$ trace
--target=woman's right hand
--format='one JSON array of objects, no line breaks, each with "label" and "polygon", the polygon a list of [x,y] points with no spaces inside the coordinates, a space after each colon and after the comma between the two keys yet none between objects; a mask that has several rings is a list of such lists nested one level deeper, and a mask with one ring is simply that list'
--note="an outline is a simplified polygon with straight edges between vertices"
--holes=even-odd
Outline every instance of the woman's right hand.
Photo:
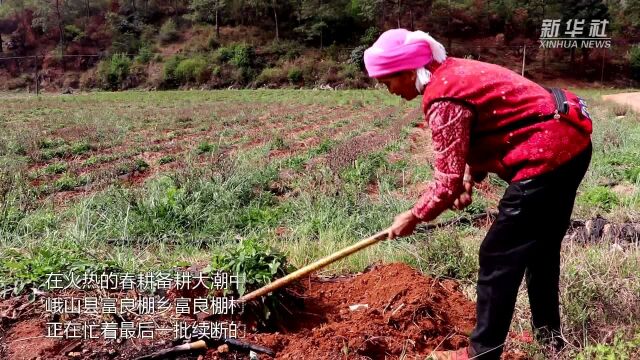
[{"label": "woman's right hand", "polygon": [[472,203],[472,194],[474,182],[469,174],[465,173],[463,181],[464,188],[464,192],[460,194],[458,198],[454,202],[452,209],[458,210],[462,210]]}]

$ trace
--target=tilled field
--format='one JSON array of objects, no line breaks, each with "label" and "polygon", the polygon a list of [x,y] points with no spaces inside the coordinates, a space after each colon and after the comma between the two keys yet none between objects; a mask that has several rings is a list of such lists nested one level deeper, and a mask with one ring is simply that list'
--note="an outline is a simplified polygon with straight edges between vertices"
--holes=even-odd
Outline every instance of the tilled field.
[{"label": "tilled field", "polygon": [[[172,313],[56,317],[45,310],[47,297],[106,296],[101,292],[46,291],[47,273],[94,272],[140,273],[224,267],[253,274],[253,288],[267,282],[287,264],[300,267],[387,227],[394,216],[414,204],[432,175],[430,134],[424,127],[418,102],[400,102],[384,91],[257,91],[105,93],[34,97],[6,96],[0,115],[0,359],[134,359],[174,345],[172,332],[145,339],[58,340],[45,337],[47,322],[91,321],[96,322],[150,321],[163,328],[179,320],[203,321],[201,316]],[[461,213],[447,211],[434,224],[422,224],[414,236],[380,243],[355,254],[286,290],[294,297],[275,313],[256,307],[235,318],[248,324],[245,341],[273,349],[281,359],[378,359],[423,358],[435,349],[452,349],[466,345],[474,320],[474,284],[477,271],[477,252],[506,184],[492,175],[474,189],[474,202]],[[595,101],[590,110],[594,118],[594,158],[577,198],[571,226],[562,249],[561,294],[564,334],[570,346],[557,358],[564,360],[611,350],[630,355],[638,322],[640,192],[637,187],[640,171],[640,129],[633,111],[619,116],[619,108]],[[525,287],[521,289],[505,354],[508,359],[548,357],[548,352],[532,341]],[[185,354],[181,359],[245,359],[249,352],[215,345],[206,353]],[[167,294],[115,291],[108,296],[123,297],[163,296]],[[173,294],[187,298],[194,294]]]}]

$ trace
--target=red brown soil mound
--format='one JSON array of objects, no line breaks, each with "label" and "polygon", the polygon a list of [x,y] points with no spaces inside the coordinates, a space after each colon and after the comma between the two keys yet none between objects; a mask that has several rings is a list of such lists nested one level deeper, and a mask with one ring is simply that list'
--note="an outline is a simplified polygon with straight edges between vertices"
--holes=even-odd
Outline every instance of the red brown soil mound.
[{"label": "red brown soil mound", "polygon": [[[401,356],[427,355],[434,349],[455,349],[467,345],[467,338],[474,325],[475,319],[474,303],[468,300],[459,290],[456,282],[448,280],[441,281],[425,277],[417,271],[404,264],[393,264],[377,267],[367,273],[351,278],[328,281],[313,280],[308,283],[304,292],[306,313],[294,320],[302,329],[293,333],[258,334],[253,341],[275,349],[278,359],[314,359],[367,358],[374,359],[395,358]],[[348,307],[357,304],[367,304],[369,308],[352,311]]]},{"label": "red brown soil mound", "polygon": [[[428,278],[405,264],[380,265],[360,275],[328,280],[315,278],[307,279],[289,289],[299,292],[304,306],[293,303],[288,304],[291,315],[285,316],[280,312],[276,325],[282,332],[270,333],[247,333],[245,341],[265,346],[277,351],[275,359],[377,359],[424,358],[435,349],[455,349],[466,346],[475,321],[475,304],[464,297],[455,281]],[[171,334],[164,333],[152,340],[131,340],[114,342],[105,340],[56,340],[44,338],[46,331],[45,324],[51,317],[44,312],[44,299],[31,303],[24,295],[6,300],[0,300],[0,359],[69,359],[95,360],[108,359],[129,360],[171,347]],[[213,346],[206,354],[200,353],[185,354],[178,359],[200,359],[199,354],[206,359],[249,359],[248,352],[237,349],[221,352]],[[133,316],[134,321],[154,321],[162,328],[168,328],[176,318],[170,313]],[[517,360],[527,359],[516,351],[508,349],[503,359]],[[256,315],[246,311],[242,319],[250,332],[255,329],[247,316]],[[179,296],[198,297],[206,294],[191,292]],[[351,310],[350,306],[358,304],[361,309]],[[260,359],[271,359],[266,355],[261,355]],[[177,294],[169,293],[167,297],[172,298]],[[85,321],[80,317],[75,321]]]}]

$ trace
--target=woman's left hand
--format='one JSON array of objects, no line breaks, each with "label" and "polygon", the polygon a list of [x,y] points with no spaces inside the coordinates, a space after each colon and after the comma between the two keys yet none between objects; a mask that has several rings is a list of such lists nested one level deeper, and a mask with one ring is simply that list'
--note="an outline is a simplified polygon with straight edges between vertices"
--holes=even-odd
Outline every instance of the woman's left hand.
[{"label": "woman's left hand", "polygon": [[472,198],[473,188],[474,184],[472,180],[468,180],[464,182],[464,190],[454,202],[452,209],[458,210],[462,210],[472,203]]},{"label": "woman's left hand", "polygon": [[396,216],[392,225],[387,229],[388,235],[389,240],[393,239],[397,237],[403,237],[411,235],[414,231],[417,225],[421,220],[416,217],[411,211],[406,211]]}]

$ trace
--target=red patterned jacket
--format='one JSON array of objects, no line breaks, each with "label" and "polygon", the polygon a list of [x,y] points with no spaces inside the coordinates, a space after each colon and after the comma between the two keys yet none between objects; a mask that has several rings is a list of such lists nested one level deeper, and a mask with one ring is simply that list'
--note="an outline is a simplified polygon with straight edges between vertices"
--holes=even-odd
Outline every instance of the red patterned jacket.
[{"label": "red patterned jacket", "polygon": [[[591,121],[584,113],[578,97],[565,90],[570,111],[558,119],[551,118],[556,108],[554,98],[546,89],[508,69],[495,65],[472,60],[449,58],[434,70],[430,81],[425,88],[422,102],[427,124],[431,130],[435,155],[434,165],[435,171],[434,178],[411,212],[425,221],[431,220],[450,207],[463,190],[462,182],[466,164],[477,180],[482,179],[487,172],[495,173],[506,181],[517,181],[536,176],[552,170],[574,157],[588,146],[592,129]],[[541,117],[549,120],[536,121]]]}]

